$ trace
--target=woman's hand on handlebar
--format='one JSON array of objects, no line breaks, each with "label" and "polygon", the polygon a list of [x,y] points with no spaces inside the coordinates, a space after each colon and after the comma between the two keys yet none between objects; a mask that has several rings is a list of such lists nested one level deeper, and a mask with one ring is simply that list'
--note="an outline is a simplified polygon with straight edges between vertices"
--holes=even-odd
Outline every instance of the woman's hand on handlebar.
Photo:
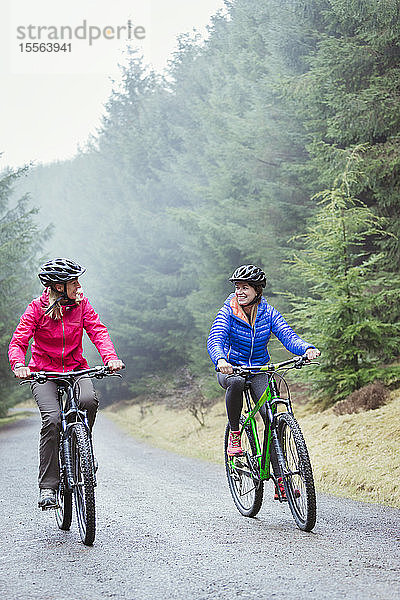
[{"label": "woman's hand on handlebar", "polygon": [[321,352],[316,348],[308,348],[305,353],[308,360],[310,360],[310,361],[320,356]]},{"label": "woman's hand on handlebar", "polygon": [[31,376],[31,372],[28,366],[20,366],[15,368],[14,368],[13,372],[16,377],[20,379],[26,379],[30,377]]},{"label": "woman's hand on handlebar", "polygon": [[217,363],[217,367],[219,371],[223,374],[232,374],[233,372],[233,368],[231,364],[229,363],[224,359],[219,359]]},{"label": "woman's hand on handlebar", "polygon": [[125,365],[124,364],[121,360],[117,359],[119,360],[112,360],[108,361],[107,366],[108,368],[111,372],[118,371],[124,368]]}]

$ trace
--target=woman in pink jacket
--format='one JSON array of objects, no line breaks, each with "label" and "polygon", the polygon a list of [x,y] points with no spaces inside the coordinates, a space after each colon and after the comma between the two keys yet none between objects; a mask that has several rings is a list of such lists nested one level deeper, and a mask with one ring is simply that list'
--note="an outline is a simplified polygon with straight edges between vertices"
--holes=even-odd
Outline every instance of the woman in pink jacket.
[{"label": "woman in pink jacket", "polygon": [[[32,371],[49,371],[64,372],[88,368],[88,364],[83,356],[82,343],[84,329],[99,352],[104,363],[113,371],[120,370],[123,366],[116,353],[106,327],[100,320],[87,298],[83,296],[78,278],[86,269],[69,259],[57,258],[44,264],[38,275],[45,289],[41,297],[34,299],[27,307],[13,335],[9,348],[10,366],[16,376],[22,379],[28,377]],[[39,506],[49,508],[56,505],[56,493],[59,483],[58,447],[60,425],[60,413],[55,382],[48,381],[44,384],[32,383],[32,392],[40,410],[42,421],[39,449]],[[98,406],[98,402],[91,379],[81,379],[79,383],[80,391],[79,401],[81,408],[86,410],[90,427],[93,427]],[[25,367],[25,359],[31,337],[33,340],[29,365]]]}]

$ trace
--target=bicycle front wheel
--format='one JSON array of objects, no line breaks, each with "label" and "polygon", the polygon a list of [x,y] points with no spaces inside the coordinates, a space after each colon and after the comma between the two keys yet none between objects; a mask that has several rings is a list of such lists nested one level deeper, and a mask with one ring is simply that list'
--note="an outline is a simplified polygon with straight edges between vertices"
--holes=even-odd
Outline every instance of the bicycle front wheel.
[{"label": "bicycle front wheel", "polygon": [[297,525],[302,530],[307,531],[311,531],[315,525],[316,519],[316,502],[315,489],[311,464],[305,441],[299,425],[294,416],[288,413],[284,413],[279,416],[278,431],[278,438],[285,461],[285,471],[283,474],[283,481],[290,509]]},{"label": "bicycle front wheel", "polygon": [[74,480],[74,496],[76,512],[79,530],[82,541],[86,545],[92,545],[94,541],[96,528],[95,509],[94,478],[92,453],[91,446],[87,431],[83,425],[79,423],[73,426],[72,437],[72,457]]},{"label": "bicycle front wheel", "polygon": [[56,520],[58,527],[62,530],[68,531],[70,528],[72,520],[72,492],[68,489],[66,472],[63,465],[64,461],[61,460],[61,448],[60,451],[60,481],[57,493],[57,502],[58,506],[55,512]]},{"label": "bicycle front wheel", "polygon": [[[253,433],[249,424],[244,430],[242,436],[241,443],[244,453],[242,456],[234,457],[228,456],[227,452],[230,430],[229,423],[225,431],[225,443],[224,447],[226,472],[230,491],[235,504],[242,515],[249,517],[255,516],[259,511],[261,507],[263,499],[263,484],[258,475],[258,461],[256,447]],[[241,425],[243,422],[243,418],[241,418]]]}]

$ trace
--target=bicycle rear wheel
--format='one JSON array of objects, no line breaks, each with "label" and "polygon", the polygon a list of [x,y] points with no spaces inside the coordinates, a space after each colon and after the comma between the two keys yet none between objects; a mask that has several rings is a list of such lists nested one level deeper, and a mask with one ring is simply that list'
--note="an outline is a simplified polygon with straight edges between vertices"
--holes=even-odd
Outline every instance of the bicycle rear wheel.
[{"label": "bicycle rear wheel", "polygon": [[307,531],[311,531],[315,525],[316,519],[316,500],[314,483],[312,469],[305,441],[299,425],[293,415],[286,412],[279,416],[278,429],[278,437],[286,465],[283,475],[283,481],[290,509],[297,525],[302,530]]},{"label": "bicycle rear wheel", "polygon": [[[243,432],[241,442],[244,453],[242,456],[234,457],[227,456],[227,449],[229,438],[230,428],[228,423],[225,432],[225,443],[224,448],[226,472],[230,491],[235,504],[242,515],[249,517],[255,516],[259,511],[261,507],[263,498],[263,482],[257,477],[258,463],[256,447],[253,434],[249,424]],[[241,418],[241,425],[245,419]]]},{"label": "bicycle rear wheel", "polygon": [[94,483],[93,462],[91,446],[87,431],[83,425],[79,423],[73,426],[72,437],[72,457],[74,480],[74,498],[79,531],[82,540],[85,545],[92,545],[94,541],[96,528]]}]

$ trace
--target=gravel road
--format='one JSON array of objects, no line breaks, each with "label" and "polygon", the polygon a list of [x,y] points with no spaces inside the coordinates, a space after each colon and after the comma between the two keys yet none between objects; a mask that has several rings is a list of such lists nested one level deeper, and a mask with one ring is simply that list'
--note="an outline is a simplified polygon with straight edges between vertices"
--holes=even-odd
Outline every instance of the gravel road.
[{"label": "gravel road", "polygon": [[273,501],[272,484],[267,483],[264,504],[257,518],[247,519],[238,513],[231,500],[222,467],[186,458],[149,447],[129,437],[102,414],[97,421],[94,441],[99,462],[97,497],[98,530],[94,547],[86,547],[81,543],[75,520],[70,532],[58,531],[53,513],[38,510],[36,484],[39,419],[36,414],[0,431],[0,525],[2,533],[0,552],[0,597],[6,600],[88,600],[113,598],[134,600],[187,599],[322,599],[392,599],[400,596],[399,550],[400,532],[400,511],[321,495],[318,499],[318,521],[313,533],[304,533],[297,529],[287,506]]}]

